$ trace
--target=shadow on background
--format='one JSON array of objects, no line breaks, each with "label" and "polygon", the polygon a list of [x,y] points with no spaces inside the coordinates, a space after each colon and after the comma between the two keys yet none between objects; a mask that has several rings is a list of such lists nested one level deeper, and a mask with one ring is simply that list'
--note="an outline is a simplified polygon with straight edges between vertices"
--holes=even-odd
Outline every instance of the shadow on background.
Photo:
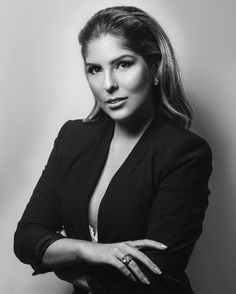
[{"label": "shadow on background", "polygon": [[[234,252],[236,247],[235,216],[235,211],[236,179],[232,170],[232,151],[235,152],[232,148],[231,142],[227,138],[230,132],[234,132],[234,127],[227,133],[222,131],[222,125],[219,124],[219,120],[211,115],[211,109],[197,108],[195,105],[195,111],[198,115],[194,124],[193,129],[197,133],[203,136],[209,143],[213,152],[213,171],[210,182],[210,187],[211,193],[209,197],[209,203],[203,227],[203,233],[196,245],[188,267],[188,270],[194,290],[198,293],[203,294],[207,294],[211,293],[218,294],[223,293],[232,294],[236,291],[234,274],[236,273],[236,261]],[[192,99],[197,102],[197,96]]]}]

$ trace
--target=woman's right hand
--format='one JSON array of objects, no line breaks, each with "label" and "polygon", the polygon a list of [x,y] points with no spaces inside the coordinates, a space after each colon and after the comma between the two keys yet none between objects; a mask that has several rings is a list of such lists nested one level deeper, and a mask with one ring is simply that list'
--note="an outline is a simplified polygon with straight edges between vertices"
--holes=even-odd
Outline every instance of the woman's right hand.
[{"label": "woman's right hand", "polygon": [[87,263],[92,264],[107,264],[111,265],[115,267],[129,279],[135,282],[137,278],[145,284],[150,284],[147,278],[133,259],[126,265],[120,260],[127,254],[133,258],[137,259],[149,268],[153,272],[157,274],[161,274],[160,268],[155,264],[143,253],[139,249],[143,247],[147,247],[154,248],[160,250],[165,250],[167,246],[153,240],[145,239],[140,240],[129,241],[107,244],[93,242],[82,240],[81,241],[79,248],[78,258],[83,260]]}]

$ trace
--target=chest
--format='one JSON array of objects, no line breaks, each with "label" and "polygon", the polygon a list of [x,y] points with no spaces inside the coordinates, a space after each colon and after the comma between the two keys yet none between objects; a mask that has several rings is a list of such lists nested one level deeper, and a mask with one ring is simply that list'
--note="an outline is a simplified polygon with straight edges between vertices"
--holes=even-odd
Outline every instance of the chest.
[{"label": "chest", "polygon": [[97,226],[99,241],[104,242],[108,240],[119,241],[125,239],[129,239],[142,238],[145,233],[149,210],[156,193],[156,166],[154,162],[154,151],[150,146],[149,142],[144,136],[135,146],[131,146],[124,152],[120,152],[120,156],[109,156],[110,145],[104,136],[104,140],[97,143],[96,145],[88,144],[88,148],[81,148],[74,155],[70,153],[63,167],[62,186],[60,193],[60,214],[68,236],[90,240],[89,225],[89,219],[91,218]]},{"label": "chest", "polygon": [[96,231],[97,227],[97,217],[100,204],[112,179],[122,165],[125,161],[129,154],[132,150],[137,142],[137,139],[129,144],[122,144],[119,146],[114,147],[112,143],[109,149],[108,157],[107,158],[101,174],[95,187],[94,191],[93,191],[89,201],[88,213],[89,223]]},{"label": "chest", "polygon": [[[89,226],[90,218],[96,222],[99,239],[100,242],[108,240],[112,240],[116,243],[124,239],[129,239],[142,238],[145,233],[149,209],[155,196],[156,190],[154,183],[154,174],[152,158],[152,154],[148,153],[136,155],[134,159],[130,153],[123,163],[119,162],[115,169],[104,169],[104,182],[100,181],[100,188],[98,183],[104,166],[99,164],[99,160],[90,165],[91,159],[87,158],[87,165],[81,165],[81,161],[70,168],[68,176],[64,179],[63,186],[60,197],[62,221],[68,229],[68,235],[72,237],[81,238],[90,240]],[[95,194],[96,185],[98,190],[100,189],[100,194]],[[94,212],[94,215],[90,215],[89,212]]]}]

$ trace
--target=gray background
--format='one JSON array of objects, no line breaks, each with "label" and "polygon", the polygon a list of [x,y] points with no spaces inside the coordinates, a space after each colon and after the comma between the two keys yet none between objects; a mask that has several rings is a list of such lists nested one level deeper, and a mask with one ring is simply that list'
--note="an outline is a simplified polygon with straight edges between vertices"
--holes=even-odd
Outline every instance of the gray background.
[{"label": "gray background", "polygon": [[235,34],[236,20],[235,16],[236,6],[235,1],[200,0],[126,1],[32,0],[0,0],[0,168],[0,224],[1,228],[0,275],[0,293],[8,294],[35,293],[65,294],[71,292],[70,285],[57,279],[52,273],[34,277],[31,276],[32,271],[30,267],[19,262],[13,254],[13,234],[19,219],[45,164],[59,129],[66,120],[85,117],[89,112],[93,104],[93,98],[84,76],[77,38],[77,34],[87,19],[99,9],[114,5],[134,5],[144,9],[157,19],[169,35],[176,52],[188,97],[195,110],[196,118],[193,128],[197,133],[205,137],[212,147],[214,154],[214,170],[210,184],[212,192],[202,235],[198,242],[188,267],[188,272],[196,294],[209,294],[236,293],[236,260],[235,256],[236,240],[236,197],[236,126],[236,84],[235,75],[236,45]]}]

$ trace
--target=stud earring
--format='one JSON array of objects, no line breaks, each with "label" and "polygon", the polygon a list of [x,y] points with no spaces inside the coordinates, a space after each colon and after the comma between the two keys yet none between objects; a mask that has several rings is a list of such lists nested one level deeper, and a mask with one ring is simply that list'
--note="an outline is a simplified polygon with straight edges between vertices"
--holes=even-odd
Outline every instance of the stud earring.
[{"label": "stud earring", "polygon": [[159,81],[157,77],[156,76],[153,82],[153,85],[156,86],[157,86]]}]

